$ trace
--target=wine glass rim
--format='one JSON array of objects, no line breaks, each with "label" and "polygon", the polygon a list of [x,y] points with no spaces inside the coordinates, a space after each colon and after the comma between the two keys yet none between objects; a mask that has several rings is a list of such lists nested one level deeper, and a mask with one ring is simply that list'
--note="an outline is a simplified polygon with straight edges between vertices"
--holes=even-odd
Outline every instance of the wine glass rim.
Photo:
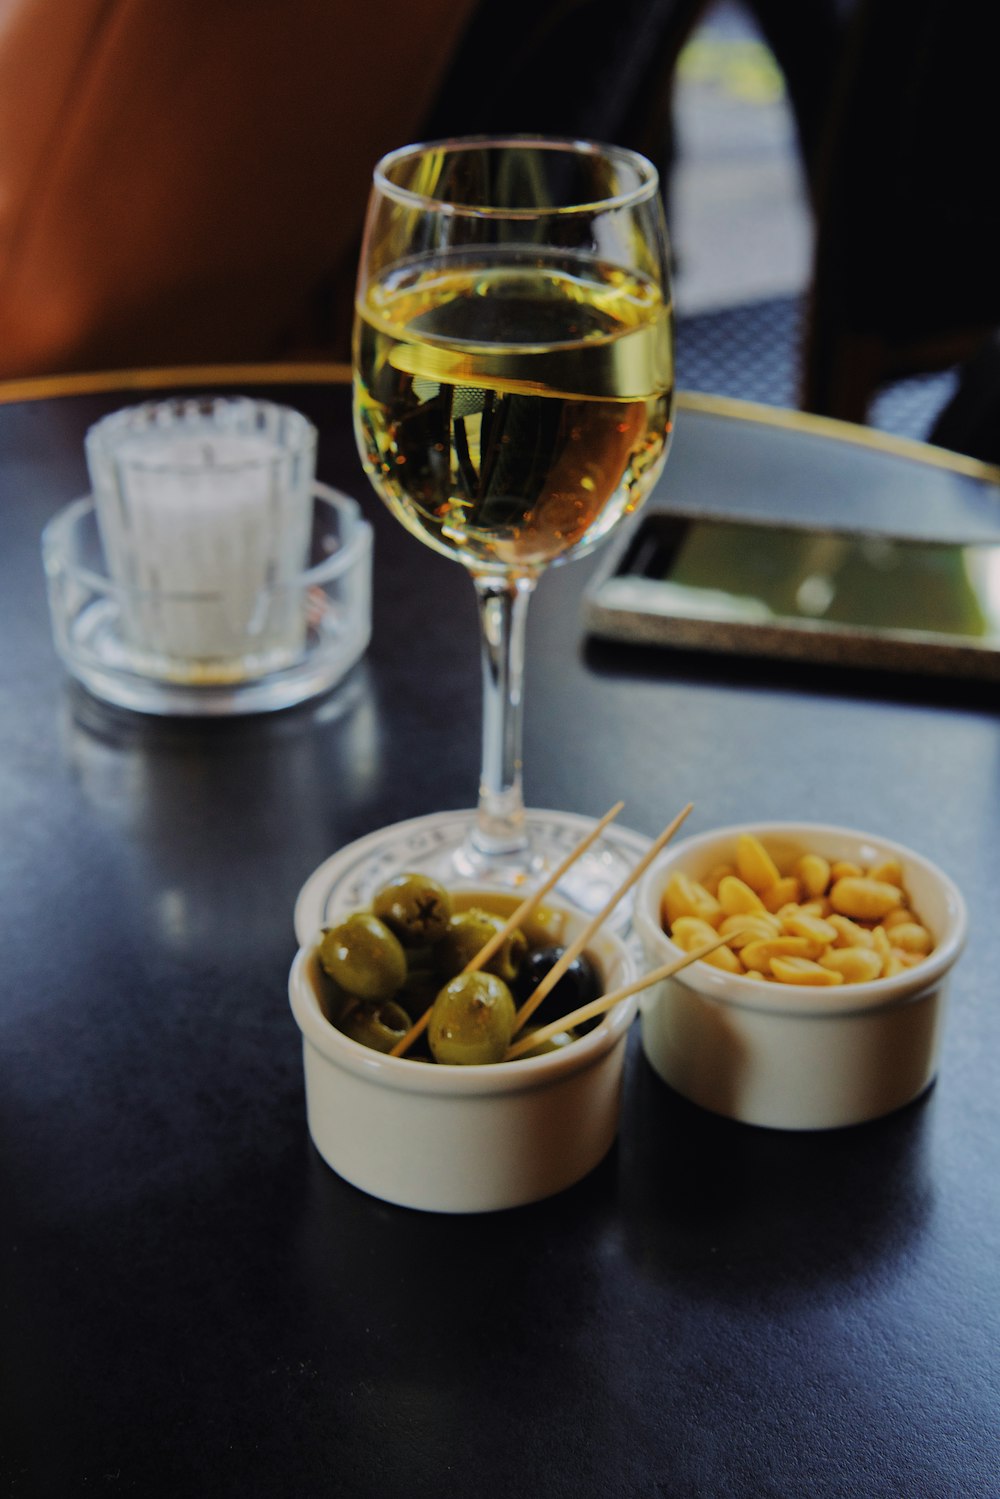
[{"label": "wine glass rim", "polygon": [[[632,207],[655,197],[659,187],[659,174],[648,158],[630,148],[574,137],[516,134],[455,136],[415,143],[396,148],[382,156],[376,164],[373,173],[374,186],[387,197],[412,208],[432,209],[443,214],[488,219],[532,219],[590,214]],[[391,180],[389,173],[399,162],[433,152],[484,149],[527,148],[548,152],[605,157],[628,163],[636,173],[638,180],[636,187],[604,198],[550,207],[536,206],[522,208],[458,203],[406,188]]]}]

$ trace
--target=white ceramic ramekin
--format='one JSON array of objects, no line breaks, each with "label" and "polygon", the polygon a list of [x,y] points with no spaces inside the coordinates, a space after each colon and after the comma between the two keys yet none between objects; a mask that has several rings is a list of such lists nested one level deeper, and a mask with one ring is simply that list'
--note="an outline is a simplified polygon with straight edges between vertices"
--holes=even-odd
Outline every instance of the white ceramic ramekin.
[{"label": "white ceramic ramekin", "polygon": [[[302,1033],[308,1126],[317,1150],[339,1175],[375,1197],[412,1208],[456,1214],[503,1209],[546,1198],[579,1181],[603,1159],[615,1139],[619,1122],[626,1035],[638,1009],[635,997],[623,1001],[573,1044],[544,1055],[482,1066],[441,1066],[383,1054],[354,1042],[326,1020],[321,1001],[323,985],[314,943],[298,950],[288,982],[292,1012]],[[633,981],[638,969],[628,949],[612,932],[598,932],[586,949],[601,969],[605,993]],[[553,913],[552,940],[567,945],[586,923],[584,916],[546,900],[546,910]],[[462,891],[467,899],[486,894],[494,905],[511,898],[491,892]]]},{"label": "white ceramic ramekin", "polygon": [[662,896],[669,877],[678,869],[700,880],[716,865],[732,860],[739,833],[754,833],[782,867],[806,851],[868,867],[888,857],[899,858],[912,906],[932,933],[935,945],[928,958],[897,976],[827,988],[799,987],[732,975],[701,961],[644,992],[640,1002],[642,1045],[651,1066],[678,1093],[713,1112],[748,1123],[782,1129],[815,1130],[858,1123],[883,1116],[917,1097],[935,1077],[949,973],[964,946],[967,924],[965,904],[955,884],[934,864],[906,847],[858,831],[822,824],[775,823],[731,826],[683,840],[652,865],[637,887],[633,920],[651,968],[680,956],[680,949],[665,935],[661,923]]}]

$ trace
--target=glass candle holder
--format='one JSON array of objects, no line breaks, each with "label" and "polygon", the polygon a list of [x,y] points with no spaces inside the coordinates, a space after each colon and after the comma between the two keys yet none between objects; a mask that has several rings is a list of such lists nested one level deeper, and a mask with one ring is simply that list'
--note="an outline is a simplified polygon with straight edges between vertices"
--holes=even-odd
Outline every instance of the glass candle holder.
[{"label": "glass candle holder", "polygon": [[[140,619],[150,602],[110,577],[93,499],[88,494],[69,504],[49,521],[42,534],[42,548],[55,646],[67,669],[92,695],[118,707],[151,714],[190,716],[261,713],[284,709],[321,695],[340,683],[366,650],[371,630],[372,531],[355,500],[319,482],[313,486],[309,565],[275,595],[264,594],[263,611],[291,608],[305,623],[305,645],[301,654],[283,668],[250,675],[245,658],[235,663],[229,678],[218,660],[206,679],[193,674],[192,663],[137,648],[124,631],[125,622]],[[157,608],[168,615],[176,634],[217,627],[222,632],[225,599],[208,595],[167,594],[158,596]]]},{"label": "glass candle holder", "polygon": [[244,397],[183,397],[126,408],[99,421],[86,434],[86,453],[99,529],[110,576],[122,591],[121,640],[141,658],[166,662],[173,681],[231,682],[283,669],[304,653],[307,623],[297,582],[308,562],[317,431],[303,415],[289,408]]}]

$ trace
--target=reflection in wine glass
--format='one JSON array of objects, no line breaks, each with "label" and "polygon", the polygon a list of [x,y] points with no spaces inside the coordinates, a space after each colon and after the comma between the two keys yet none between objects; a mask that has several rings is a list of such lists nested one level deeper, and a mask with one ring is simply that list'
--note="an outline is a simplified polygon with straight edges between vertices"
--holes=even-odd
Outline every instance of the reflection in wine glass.
[{"label": "reflection in wine glass", "polygon": [[[393,514],[423,542],[466,565],[475,586],[480,613],[484,719],[479,802],[447,857],[451,873],[514,885],[543,866],[547,851],[531,845],[521,793],[521,715],[527,605],[543,568],[589,551],[644,499],[664,463],[671,429],[673,394],[672,321],[666,236],[656,171],[644,158],[622,149],[575,141],[516,137],[461,139],[402,148],[376,166],[359,271],[354,339],[355,429],[365,471]],[[586,867],[575,868],[572,896],[588,905]],[[602,891],[608,882],[607,854],[594,853]]]}]

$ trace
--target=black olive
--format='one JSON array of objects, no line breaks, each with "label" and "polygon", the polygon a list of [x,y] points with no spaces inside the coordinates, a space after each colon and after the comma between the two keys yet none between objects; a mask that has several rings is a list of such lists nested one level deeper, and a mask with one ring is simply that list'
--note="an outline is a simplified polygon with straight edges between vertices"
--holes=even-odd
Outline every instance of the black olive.
[{"label": "black olive", "polygon": [[[566,971],[540,1005],[531,1015],[531,1026],[538,1027],[556,1020],[598,997],[602,990],[596,967],[586,953],[581,953],[571,962]],[[563,955],[564,947],[554,946],[531,951],[522,962],[514,988],[515,999],[520,1008]]]}]

